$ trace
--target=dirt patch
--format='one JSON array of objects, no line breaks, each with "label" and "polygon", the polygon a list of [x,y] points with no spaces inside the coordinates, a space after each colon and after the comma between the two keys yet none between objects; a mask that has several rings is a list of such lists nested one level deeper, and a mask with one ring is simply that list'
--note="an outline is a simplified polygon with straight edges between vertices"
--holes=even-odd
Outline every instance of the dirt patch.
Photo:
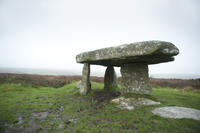
[{"label": "dirt patch", "polygon": [[92,98],[100,103],[105,101],[109,101],[114,98],[119,96],[122,94],[118,91],[112,90],[107,91],[109,90],[97,90],[95,91],[94,92],[94,93],[92,97]]},{"label": "dirt patch", "polygon": [[[61,113],[63,109],[63,106],[61,105],[57,108],[56,108],[55,112],[46,112],[48,111],[42,112],[33,112],[28,118],[22,117],[24,116],[19,116],[15,123],[13,124],[8,125],[4,124],[7,128],[5,131],[5,133],[15,132],[18,133],[25,132],[30,133],[28,132],[33,133],[48,130],[52,127],[50,127],[55,121],[55,123],[58,122],[60,123],[57,128],[59,129],[57,130],[62,130],[64,127],[64,123],[62,119]],[[38,122],[43,121],[45,121],[49,123],[49,126],[43,126]],[[54,117],[53,121],[49,121],[48,119],[48,115],[50,115]],[[24,121],[27,121],[28,119],[28,122],[26,126],[23,125]],[[69,119],[70,122],[74,122],[73,119]]]},{"label": "dirt patch", "polygon": [[138,130],[138,127],[134,125],[124,125],[123,124],[122,129],[129,130]]},{"label": "dirt patch", "polygon": [[38,113],[34,113],[33,112],[32,117],[40,118],[38,119],[44,119],[48,116],[48,112],[36,112]]}]

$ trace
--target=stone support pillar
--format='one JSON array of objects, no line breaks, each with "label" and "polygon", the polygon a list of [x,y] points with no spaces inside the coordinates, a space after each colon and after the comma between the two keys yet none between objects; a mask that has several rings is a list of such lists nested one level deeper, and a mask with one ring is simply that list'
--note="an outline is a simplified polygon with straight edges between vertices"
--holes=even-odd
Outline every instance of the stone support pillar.
[{"label": "stone support pillar", "polygon": [[125,64],[121,66],[121,70],[122,80],[121,82],[122,86],[122,93],[128,93],[145,94],[151,94],[152,89],[149,83],[148,66],[147,64],[137,63],[133,63],[135,64]]},{"label": "stone support pillar", "polygon": [[82,78],[81,83],[80,92],[82,95],[86,95],[90,90],[91,89],[90,78],[90,64],[86,63],[85,62],[83,67],[82,74]]},{"label": "stone support pillar", "polygon": [[104,79],[104,88],[107,89],[112,88],[116,88],[117,86],[117,77],[114,69],[113,66],[108,66],[105,72]]}]

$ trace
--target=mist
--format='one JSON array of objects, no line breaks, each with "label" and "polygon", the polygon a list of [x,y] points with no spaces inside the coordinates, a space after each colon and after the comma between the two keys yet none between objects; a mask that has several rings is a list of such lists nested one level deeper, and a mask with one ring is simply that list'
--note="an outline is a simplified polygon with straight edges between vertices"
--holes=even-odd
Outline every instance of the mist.
[{"label": "mist", "polygon": [[[197,0],[169,0],[165,1],[161,0],[108,0],[83,0],[22,0],[0,0],[0,67],[28,68],[55,69],[79,71],[82,69],[82,65],[75,62],[75,56],[79,53],[106,47],[141,41],[152,40],[159,40],[171,42],[179,48],[180,54],[176,56],[174,62],[165,63],[154,65],[150,65],[150,73],[182,73],[186,74],[190,73],[195,74],[200,74],[200,63],[198,59],[200,56],[199,48],[200,36],[200,2]],[[95,70],[100,72],[106,69],[103,67],[92,66],[92,71]]]}]

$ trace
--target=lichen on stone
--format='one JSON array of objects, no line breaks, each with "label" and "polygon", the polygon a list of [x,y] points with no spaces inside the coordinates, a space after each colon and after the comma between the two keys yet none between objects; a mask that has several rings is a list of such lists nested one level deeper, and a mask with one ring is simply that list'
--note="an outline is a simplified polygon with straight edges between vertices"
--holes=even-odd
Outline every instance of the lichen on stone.
[{"label": "lichen on stone", "polygon": [[139,42],[127,44],[119,45],[121,46],[105,48],[87,52],[82,53],[76,56],[76,61],[79,63],[87,63],[100,65],[109,66],[109,65],[114,66],[120,66],[123,64],[133,63],[137,62],[141,62],[149,64],[153,64],[171,61],[174,59],[172,57],[178,54],[179,52],[178,48],[176,46],[169,42],[159,41],[146,41],[142,42]]}]

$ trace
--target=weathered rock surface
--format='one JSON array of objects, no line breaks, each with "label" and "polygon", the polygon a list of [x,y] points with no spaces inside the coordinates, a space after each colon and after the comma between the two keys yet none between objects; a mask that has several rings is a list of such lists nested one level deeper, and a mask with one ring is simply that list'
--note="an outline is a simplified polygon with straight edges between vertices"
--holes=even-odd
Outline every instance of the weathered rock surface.
[{"label": "weathered rock surface", "polygon": [[200,110],[189,108],[182,107],[172,106],[166,106],[168,107],[163,107],[155,108],[153,111],[152,109],[152,113],[159,115],[166,118],[177,118],[175,119],[187,118],[196,120],[200,120]]},{"label": "weathered rock surface", "polygon": [[81,86],[81,80],[79,80],[76,85],[76,88],[79,88],[80,90]]},{"label": "weathered rock surface", "polygon": [[86,63],[84,63],[84,65],[82,73],[82,78],[81,83],[79,83],[80,90],[80,94],[85,95],[89,92],[91,88],[90,79],[90,64]]},{"label": "weathered rock surface", "polygon": [[133,64],[126,64],[121,66],[121,71],[122,79],[121,83],[122,85],[122,93],[128,93],[145,94],[151,94],[152,89],[149,83],[148,68],[149,67],[145,64],[137,63]]},{"label": "weathered rock surface", "polygon": [[114,99],[110,102],[113,103],[119,104],[116,106],[121,109],[134,110],[136,108],[141,106],[154,105],[160,104],[160,102],[156,102],[146,98],[127,98],[121,97],[119,98]]},{"label": "weathered rock surface", "polygon": [[117,78],[114,68],[112,66],[108,66],[105,73],[104,78],[104,88],[108,89],[111,88],[116,88],[117,86]]},{"label": "weathered rock surface", "polygon": [[120,66],[123,64],[138,63],[140,62],[148,64],[153,64],[165,62],[172,61],[174,60],[173,56],[177,55],[179,52],[178,48],[176,46],[169,42],[159,41],[146,41],[142,42],[139,42],[128,44],[121,45],[116,47],[113,47],[105,48],[93,51],[87,52],[82,53],[76,56],[76,61],[79,63],[87,63],[100,65],[109,66]]}]

